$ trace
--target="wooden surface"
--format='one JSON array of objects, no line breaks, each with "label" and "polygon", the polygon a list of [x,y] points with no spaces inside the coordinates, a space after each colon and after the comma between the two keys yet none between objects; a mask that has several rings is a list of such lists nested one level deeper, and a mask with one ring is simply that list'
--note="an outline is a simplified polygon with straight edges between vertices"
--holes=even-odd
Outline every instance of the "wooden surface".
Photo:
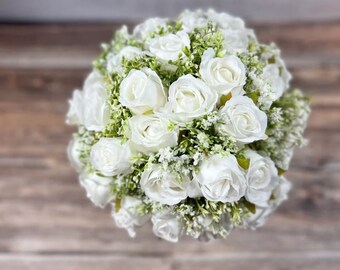
[{"label": "wooden surface", "polygon": [[184,9],[202,9],[213,8],[219,11],[224,10],[234,15],[242,17],[252,21],[261,22],[278,22],[282,23],[287,22],[308,22],[340,20],[340,4],[339,0],[236,0],[147,0],[100,0],[100,1],[88,0],[0,0],[0,21],[27,22],[60,22],[99,21],[134,21],[143,20],[149,17],[175,17]]},{"label": "wooden surface", "polygon": [[264,227],[255,232],[237,230],[228,239],[204,243],[186,239],[176,245],[155,239],[148,225],[140,230],[136,239],[131,240],[125,232],[115,228],[108,211],[95,208],[87,198],[78,183],[76,174],[67,161],[65,149],[73,129],[64,125],[67,103],[73,89],[81,86],[90,66],[91,61],[99,51],[98,43],[110,40],[114,26],[109,24],[73,25],[0,25],[0,270],[61,270],[151,269],[166,270],[213,269],[312,270],[340,270],[340,34],[340,22],[329,22],[320,24],[315,23],[270,25],[253,24],[261,41],[275,41],[282,49],[286,60],[295,78],[293,84],[304,89],[313,98],[313,110],[306,136],[310,139],[309,147],[297,151],[288,176],[295,183],[289,201],[285,202]]}]

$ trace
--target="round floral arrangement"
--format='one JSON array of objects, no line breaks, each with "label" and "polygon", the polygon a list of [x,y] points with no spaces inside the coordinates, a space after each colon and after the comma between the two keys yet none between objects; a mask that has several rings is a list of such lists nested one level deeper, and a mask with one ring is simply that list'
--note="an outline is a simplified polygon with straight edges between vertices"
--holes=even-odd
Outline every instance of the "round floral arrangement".
[{"label": "round floral arrangement", "polygon": [[98,207],[112,206],[112,215],[118,227],[126,229],[131,237],[135,236],[136,228],[152,221],[154,235],[174,243],[184,234],[200,239],[207,239],[227,236],[233,228],[255,228],[263,224],[265,220],[287,196],[291,184],[282,176],[288,168],[295,146],[304,146],[303,134],[310,111],[308,99],[298,90],[288,87],[291,76],[287,70],[276,45],[259,44],[253,31],[247,28],[241,19],[211,10],[204,12],[199,10],[194,12],[184,11],[176,21],[158,18],[150,19],[135,27],[131,34],[125,26],[116,33],[111,43],[102,45],[103,51],[95,61],[93,70],[86,79],[82,90],[74,90],[66,123],[79,126],[68,148],[69,159],[80,175],[80,184],[86,190],[88,198]]}]

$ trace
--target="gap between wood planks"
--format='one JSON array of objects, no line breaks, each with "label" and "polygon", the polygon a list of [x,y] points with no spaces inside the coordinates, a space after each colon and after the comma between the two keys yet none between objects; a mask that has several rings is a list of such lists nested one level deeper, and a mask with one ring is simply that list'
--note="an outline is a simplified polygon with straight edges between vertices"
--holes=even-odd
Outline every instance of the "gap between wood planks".
[{"label": "gap between wood planks", "polygon": [[0,261],[14,261],[18,260],[33,261],[57,261],[61,260],[66,261],[98,261],[99,258],[102,261],[114,261],[118,259],[174,259],[177,261],[202,261],[206,262],[210,261],[233,260],[248,260],[277,259],[292,259],[290,260],[299,259],[314,259],[340,259],[340,251],[330,251],[318,250],[320,251],[294,252],[238,252],[227,252],[215,254],[201,254],[195,255],[191,253],[187,255],[182,255],[178,254],[174,255],[167,255],[157,254],[151,255],[134,253],[114,255],[108,252],[90,253],[85,252],[75,253],[41,253],[37,254],[33,253],[0,253]]}]

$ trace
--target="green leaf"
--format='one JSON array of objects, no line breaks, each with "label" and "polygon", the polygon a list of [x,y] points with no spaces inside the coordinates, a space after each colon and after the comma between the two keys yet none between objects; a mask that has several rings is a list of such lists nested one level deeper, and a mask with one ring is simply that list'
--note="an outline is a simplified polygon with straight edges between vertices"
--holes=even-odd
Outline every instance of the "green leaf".
[{"label": "green leaf", "polygon": [[258,102],[259,97],[260,95],[258,91],[254,92],[252,92],[248,94],[248,97],[252,99],[255,104],[259,103]]},{"label": "green leaf", "polygon": [[191,52],[190,51],[189,47],[185,46],[183,49],[184,54],[188,57],[189,57]]},{"label": "green leaf", "polygon": [[257,213],[256,212],[256,205],[252,203],[248,202],[250,201],[244,200],[244,204],[247,209],[253,214]]},{"label": "green leaf", "polygon": [[237,159],[238,163],[243,169],[247,170],[249,167],[250,163],[250,159],[243,157],[238,157]]},{"label": "green leaf", "polygon": [[279,177],[280,176],[282,175],[287,171],[281,168],[277,167]]},{"label": "green leaf", "polygon": [[147,111],[142,114],[147,115],[153,114],[153,110],[151,109]]},{"label": "green leaf", "polygon": [[226,102],[232,98],[232,94],[230,93],[226,94],[228,95],[222,95],[220,99],[220,106],[224,106]]},{"label": "green leaf", "polygon": [[179,138],[178,140],[180,143],[184,141],[188,135],[189,134],[189,130],[180,130],[178,138]]},{"label": "green leaf", "polygon": [[276,62],[275,56],[272,56],[272,57],[268,59],[268,64],[275,64]]},{"label": "green leaf", "polygon": [[119,212],[119,211],[121,207],[121,198],[117,198],[115,202],[115,211],[116,213]]},{"label": "green leaf", "polygon": [[216,56],[220,58],[224,57],[226,53],[226,50],[222,49],[224,50],[220,50],[217,54]]},{"label": "green leaf", "polygon": [[275,194],[273,193],[272,192],[270,199],[271,200],[275,200],[276,198]]}]

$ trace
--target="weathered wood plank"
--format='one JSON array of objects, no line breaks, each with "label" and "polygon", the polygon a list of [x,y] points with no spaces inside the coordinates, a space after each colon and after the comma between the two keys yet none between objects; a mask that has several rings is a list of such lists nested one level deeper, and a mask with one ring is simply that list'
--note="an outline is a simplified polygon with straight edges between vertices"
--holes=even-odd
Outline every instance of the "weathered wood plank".
[{"label": "weathered wood plank", "polygon": [[339,52],[340,49],[338,45],[340,43],[339,30],[340,26],[339,22],[330,22],[326,23],[310,23],[288,24],[250,24],[251,28],[253,26],[260,41],[266,43],[276,42],[285,52],[299,52],[302,54],[307,51],[312,52],[318,51],[321,52],[325,52],[330,50],[333,52]]},{"label": "weathered wood plank", "polygon": [[202,0],[189,0],[185,1],[177,0],[168,1],[164,0],[144,0],[143,2],[136,0],[126,0],[122,2],[118,0],[101,0],[100,4],[95,4],[90,0],[74,0],[71,5],[68,0],[52,1],[46,1],[32,0],[28,2],[24,2],[16,0],[2,0],[2,7],[0,11],[0,18],[4,21],[34,21],[32,22],[41,21],[49,22],[58,21],[110,21],[115,20],[121,21],[128,20],[132,21],[141,20],[152,16],[175,17],[184,9],[210,8],[212,7],[219,11],[225,11],[245,18],[251,20],[271,23],[272,22],[320,21],[335,20],[340,18],[340,4],[335,0],[325,0],[321,2],[317,0],[291,0],[279,1],[257,0],[245,0],[241,3],[236,0],[221,1],[221,0],[206,1]]},{"label": "weathered wood plank", "polygon": [[[67,161],[65,149],[74,128],[64,125],[64,119],[67,109],[67,100],[74,88],[80,87],[90,67],[89,63],[98,51],[98,43],[109,38],[111,34],[111,25],[65,26],[0,26],[0,124],[2,128],[0,134],[0,253],[0,269],[52,269],[179,269],[257,269],[338,269],[340,264],[340,216],[340,125],[340,63],[339,36],[340,24],[328,23],[320,26],[310,24],[273,26],[257,25],[261,39],[268,41],[273,39],[281,45],[294,75],[293,84],[305,90],[312,98],[313,110],[306,135],[310,140],[310,146],[297,151],[287,176],[294,184],[289,201],[285,202],[264,227],[255,232],[239,230],[234,232],[228,240],[220,240],[202,244],[186,238],[176,246],[156,239],[153,235],[149,224],[139,230],[136,239],[131,240],[125,232],[115,227],[111,218],[109,209],[101,210],[94,207],[87,199],[77,180],[77,175]],[[34,58],[47,57],[46,63]]]},{"label": "weathered wood plank", "polygon": [[[36,106],[30,106],[30,102],[39,102],[47,104],[57,101],[66,103],[66,100],[71,97],[73,89],[82,87],[83,82],[87,74],[90,70],[90,65],[84,69],[79,69],[65,70],[55,69],[49,70],[39,69],[35,70],[25,69],[18,70],[7,68],[0,69],[0,102],[8,101],[13,102],[18,105],[13,107],[19,108],[19,103],[23,103],[33,111]],[[53,105],[51,109],[55,108]]]},{"label": "weathered wood plank", "polygon": [[[223,257],[230,252],[237,254],[238,262],[242,265],[244,253],[249,253],[253,255],[250,261],[257,265],[270,262],[271,258],[280,253],[284,260],[292,261],[289,256],[285,257],[286,253],[292,253],[299,258],[299,264],[311,267],[314,263],[308,264],[308,259],[300,255],[306,252],[320,262],[324,268],[332,259],[330,254],[339,254],[339,243],[337,239],[339,232],[339,221],[330,225],[324,216],[313,215],[308,222],[296,222],[306,219],[305,215],[295,214],[289,218],[283,216],[279,213],[275,214],[264,228],[256,232],[235,232],[227,241],[215,241],[207,244],[195,242],[187,239],[175,246],[163,241],[157,241],[150,232],[150,225],[143,228],[136,239],[132,240],[123,232],[114,227],[107,213],[92,208],[89,203],[74,207],[74,200],[71,207],[59,202],[54,201],[53,205],[42,206],[47,199],[42,199],[39,203],[42,207],[28,207],[10,202],[7,206],[11,205],[17,217],[16,221],[11,220],[9,227],[1,227],[1,251],[12,252],[37,252],[43,255],[56,252],[65,254],[84,253],[86,259],[91,258],[91,253],[100,254],[106,253],[113,254],[123,254],[129,257],[131,263],[138,263],[138,259],[134,255],[139,254],[143,257],[148,258],[152,255],[156,258],[172,255],[184,255],[192,259],[183,265],[177,263],[173,269],[194,269],[185,267],[189,264],[198,269],[199,265],[205,269],[221,269],[222,265],[234,260],[228,257],[224,260],[217,260],[215,255]],[[22,262],[38,269],[46,264],[54,265],[55,260],[47,261],[39,257],[35,263],[30,260],[26,262],[19,257],[15,260],[18,264],[9,263],[5,260],[0,260],[0,265],[11,267],[7,269],[17,269],[14,267],[23,267]],[[208,258],[206,257],[214,257],[214,263],[208,264],[206,260],[199,261],[198,257]],[[102,258],[98,256],[94,260],[103,270]],[[327,258],[322,259],[314,256],[319,252],[323,252]],[[77,267],[73,263],[64,258],[69,267]],[[29,224],[24,228],[18,226],[23,223]],[[297,269],[289,264],[289,268],[283,269]],[[31,219],[37,219],[32,225]],[[325,269],[320,266],[314,269]],[[25,200],[25,204],[29,204],[29,200]],[[262,258],[262,263],[257,259]],[[66,208],[72,208],[68,212]],[[269,254],[264,257],[263,253]],[[89,211],[94,213],[88,215]],[[283,229],[282,224],[286,224]]]},{"label": "weathered wood plank", "polygon": [[[0,24],[0,46],[4,48],[35,48],[40,47],[47,48],[66,47],[80,50],[87,49],[97,49],[100,43],[107,41],[111,38],[116,30],[125,23],[85,23],[83,24]],[[131,24],[127,24],[131,27]]]},{"label": "weathered wood plank", "polygon": [[296,256],[289,257],[279,256],[281,258],[276,260],[275,256],[262,257],[253,259],[239,260],[229,260],[228,258],[221,260],[214,261],[214,255],[208,260],[197,260],[199,261],[192,260],[181,262],[175,262],[173,269],[184,270],[194,269],[209,270],[217,270],[232,269],[239,270],[248,269],[275,270],[293,270],[297,269],[306,270],[314,270],[329,269],[334,270],[338,269],[340,264],[339,259],[329,258],[323,259],[319,259],[315,258],[310,260],[303,257],[304,256],[298,257],[301,254],[295,254]]},{"label": "weathered wood plank", "polygon": [[98,256],[90,255],[47,255],[43,256],[39,255],[28,255],[8,256],[4,255],[0,257],[1,270],[61,270],[59,269],[68,270],[94,270],[92,269],[104,270],[168,270],[172,269],[170,261],[162,258],[152,257],[140,257],[114,256],[96,255]]},{"label": "weathered wood plank", "polygon": [[[100,50],[99,45],[103,42],[109,42],[113,33],[120,25],[116,24],[58,25],[33,25],[28,27],[19,25],[0,25],[0,67],[27,68],[88,68],[93,60]],[[278,24],[272,24],[268,25],[260,24],[252,24],[251,26],[255,28],[260,40],[267,43],[272,42],[277,43],[284,53],[286,59],[289,66],[293,67],[306,66],[339,66],[340,60],[340,40],[338,34],[340,30],[340,24],[335,22],[319,24],[300,24],[296,25]]]},{"label": "weathered wood plank", "polygon": [[58,270],[56,269],[74,270],[101,269],[99,270],[114,269],[135,269],[142,270],[146,269],[150,270],[154,269],[161,270],[179,269],[183,270],[196,269],[207,269],[211,270],[226,269],[252,269],[277,270],[281,269],[290,270],[300,269],[305,270],[320,270],[324,269],[337,270],[340,262],[338,254],[321,252],[293,253],[274,254],[262,252],[254,253],[241,252],[236,254],[233,252],[226,252],[225,254],[205,255],[197,255],[186,256],[180,255],[164,257],[147,257],[135,256],[113,255],[104,254],[100,255],[93,255],[89,254],[81,255],[5,255],[7,254],[0,255],[0,261],[3,270]]},{"label": "weathered wood plank", "polygon": [[[67,47],[71,49],[89,49],[93,50],[98,49],[100,42],[108,42],[116,30],[126,23],[122,22],[116,23],[96,23],[74,24],[0,24],[0,47],[7,48],[21,49],[28,48],[47,48],[51,49],[61,47]],[[338,34],[339,33],[340,25],[338,21],[333,22],[288,24],[286,23],[263,24],[259,23],[250,23],[248,26],[254,29],[260,41],[266,43],[275,42],[289,51],[315,51],[315,50],[323,52],[330,50],[335,51],[339,51],[340,38]],[[134,26],[134,24],[127,23],[130,32]]]}]

